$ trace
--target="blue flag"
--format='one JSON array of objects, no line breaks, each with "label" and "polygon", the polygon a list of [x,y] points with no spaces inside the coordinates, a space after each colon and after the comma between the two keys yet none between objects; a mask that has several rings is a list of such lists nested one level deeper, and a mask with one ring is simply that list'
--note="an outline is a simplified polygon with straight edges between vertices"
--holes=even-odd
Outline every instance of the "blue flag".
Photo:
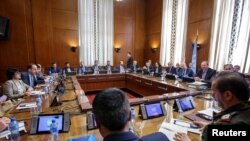
[{"label": "blue flag", "polygon": [[196,38],[193,44],[192,60],[192,65],[191,69],[193,70],[194,74],[196,74],[196,70],[197,56],[197,45],[198,33],[198,29],[197,32]]}]

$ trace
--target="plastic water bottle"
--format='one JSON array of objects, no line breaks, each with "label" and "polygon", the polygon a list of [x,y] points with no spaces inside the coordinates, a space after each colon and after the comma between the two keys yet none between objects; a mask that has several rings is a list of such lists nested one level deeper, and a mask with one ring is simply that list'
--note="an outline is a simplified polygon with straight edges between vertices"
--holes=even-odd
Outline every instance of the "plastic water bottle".
[{"label": "plastic water bottle", "polygon": [[52,119],[52,122],[50,126],[51,137],[51,141],[59,141],[58,130],[58,124],[57,124],[55,119]]},{"label": "plastic water bottle", "polygon": [[48,94],[49,93],[49,89],[48,86],[45,86],[44,89],[45,94]]},{"label": "plastic water bottle", "polygon": [[11,121],[8,128],[11,134],[10,135],[10,140],[13,141],[19,141],[20,140],[19,127],[19,126],[15,118],[13,117],[12,116]]},{"label": "plastic water bottle", "polygon": [[40,96],[38,95],[36,98],[37,111],[38,113],[42,112],[42,101]]},{"label": "plastic water bottle", "polygon": [[133,132],[134,132],[134,124],[136,116],[135,113],[134,107],[132,107],[130,108],[131,112],[131,124],[130,131]]}]

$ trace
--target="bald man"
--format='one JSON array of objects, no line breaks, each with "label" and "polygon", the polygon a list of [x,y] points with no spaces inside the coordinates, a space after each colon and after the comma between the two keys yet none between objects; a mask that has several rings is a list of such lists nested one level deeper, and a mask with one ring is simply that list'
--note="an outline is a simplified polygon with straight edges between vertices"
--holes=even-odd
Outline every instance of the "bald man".
[{"label": "bald man", "polygon": [[201,68],[197,73],[195,79],[196,81],[211,82],[212,77],[215,76],[216,72],[216,70],[209,68],[208,63],[207,61],[203,61],[201,64]]}]

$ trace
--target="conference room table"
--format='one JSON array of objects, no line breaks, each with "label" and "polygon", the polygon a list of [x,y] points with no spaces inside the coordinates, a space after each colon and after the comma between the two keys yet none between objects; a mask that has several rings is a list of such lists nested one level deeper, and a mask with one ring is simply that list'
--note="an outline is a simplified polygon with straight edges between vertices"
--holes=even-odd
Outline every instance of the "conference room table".
[{"label": "conference room table", "polygon": [[[81,86],[84,81],[78,81],[77,76],[72,76],[65,80],[66,88],[65,93],[61,97],[62,105],[54,107],[50,107],[50,104],[54,97],[54,95],[52,92],[46,96],[43,96],[42,101],[43,99],[43,113],[49,114],[47,113],[69,112],[71,115],[71,124],[69,132],[65,133],[60,133],[59,135],[60,141],[68,140],[70,138],[76,138],[93,134],[95,135],[98,141],[103,139],[100,134],[98,129],[91,130],[87,130],[86,117],[86,111],[83,110],[81,106],[82,101],[86,101],[86,99],[78,98],[84,96],[84,90]],[[135,108],[136,116],[135,124],[134,131],[135,129],[135,134],[141,137],[158,131],[162,122],[167,121],[167,116],[160,117],[146,120],[142,120],[138,115],[139,105],[138,107],[137,103],[131,105]],[[204,99],[199,98],[194,95],[194,100],[196,104],[196,108],[193,110],[187,112],[181,113],[173,111],[173,117],[178,119],[189,120],[183,116],[191,113],[208,108],[212,106],[212,101]],[[10,117],[14,116],[19,121],[24,121],[28,132],[30,128],[30,120],[32,116],[30,110],[24,111],[16,111],[14,107],[13,110],[9,111],[5,116]],[[50,140],[50,134],[29,135],[28,133],[21,136],[21,140],[36,141],[45,141]],[[200,135],[192,133],[188,133],[189,137],[194,141],[200,140]],[[177,86],[181,89],[185,90],[189,90],[195,93],[195,90],[191,88],[191,89],[185,86],[186,84],[181,83]],[[125,87],[127,82],[126,80],[128,76],[141,77],[145,76],[138,76],[134,74],[125,74]],[[159,83],[169,84],[173,88],[172,83],[174,83],[170,80],[165,80]],[[23,101],[34,101],[34,98],[29,97]],[[165,99],[165,101],[172,101],[175,99],[168,99],[170,100]],[[90,75],[87,77],[95,77],[97,76]],[[120,75],[118,74],[108,74],[111,75]],[[149,78],[151,79],[155,81],[155,78]],[[210,95],[209,94],[202,94],[204,95]],[[1,141],[6,139],[0,139]]]}]

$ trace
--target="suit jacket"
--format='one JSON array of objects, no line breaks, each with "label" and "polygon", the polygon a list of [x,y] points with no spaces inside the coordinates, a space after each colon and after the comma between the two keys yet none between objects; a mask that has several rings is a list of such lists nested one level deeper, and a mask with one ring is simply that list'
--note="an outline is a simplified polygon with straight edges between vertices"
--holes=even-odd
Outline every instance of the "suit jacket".
[{"label": "suit jacket", "polygon": [[131,67],[130,65],[130,71],[133,72],[136,70],[134,69],[135,67],[137,71],[138,70],[140,70],[140,69],[139,65],[135,65],[137,66],[132,65]]},{"label": "suit jacket", "polygon": [[194,73],[192,69],[188,68],[186,68],[186,73],[185,70],[183,68],[181,69],[180,70],[178,74],[177,73],[178,77],[182,77],[186,76],[190,77],[194,77]]},{"label": "suit jacket", "polygon": [[[205,80],[206,81],[210,82],[212,77],[216,75],[216,70],[214,70],[210,68],[209,67],[206,73]],[[202,78],[203,70],[201,69],[197,72],[196,76],[200,78],[201,80]]]},{"label": "suit jacket", "polygon": [[[33,87],[36,86],[37,84],[37,78],[36,77],[32,75],[27,72],[22,72],[21,74],[21,78],[24,83],[32,87]],[[29,81],[33,80],[33,82],[32,82]],[[32,85],[32,83],[35,85],[33,86]]]},{"label": "suit jacket", "polygon": [[137,137],[136,135],[131,132],[121,132],[123,133],[112,134],[107,136],[102,140],[105,141],[169,141],[169,140],[163,133],[159,132],[154,133],[143,137],[141,138]]},{"label": "suit jacket", "polygon": [[[7,97],[11,99],[15,98],[19,98],[24,96],[23,93],[19,93],[18,90],[17,84],[12,80],[10,80],[6,81],[3,85],[3,94],[7,96],[9,96]],[[22,92],[26,92],[27,89],[31,88],[30,86],[26,84],[21,80],[19,80],[18,83],[20,84],[21,88],[24,91]]]},{"label": "suit jacket", "polygon": [[92,69],[93,72],[95,72],[95,69],[97,66],[98,70],[98,71],[102,71],[102,67],[100,66],[93,65],[91,69]]},{"label": "suit jacket", "polygon": [[86,67],[82,66],[84,67],[78,67],[77,70],[78,75],[79,74],[83,74],[84,72],[88,71],[87,67]]},{"label": "suit jacket", "polygon": [[[69,73],[68,68],[66,67],[64,67],[63,70],[64,73],[67,74]],[[70,69],[71,72],[75,70],[74,69],[70,67],[69,69]]]},{"label": "suit jacket", "polygon": [[116,67],[115,70],[121,72],[120,66],[123,67],[123,68],[125,72],[126,68],[123,64],[123,66],[120,65]]},{"label": "suit jacket", "polygon": [[131,67],[133,64],[133,58],[131,56],[129,59],[128,57],[127,64],[127,68],[131,68]]},{"label": "suit jacket", "polygon": [[163,73],[162,72],[162,67],[158,67],[158,71],[159,72],[156,72],[156,70],[157,68],[154,68],[154,73]]},{"label": "suit jacket", "polygon": [[49,70],[49,74],[53,73],[57,73],[60,74],[61,72],[61,70],[58,66],[55,70],[53,67],[50,67]]},{"label": "suit jacket", "polygon": [[176,74],[178,74],[176,72],[176,68],[174,67],[169,68],[169,67],[166,69],[167,73]]},{"label": "suit jacket", "polygon": [[109,71],[108,70],[110,66],[110,71],[112,71],[113,67],[114,66],[108,65],[107,64],[104,68],[105,71]]}]

